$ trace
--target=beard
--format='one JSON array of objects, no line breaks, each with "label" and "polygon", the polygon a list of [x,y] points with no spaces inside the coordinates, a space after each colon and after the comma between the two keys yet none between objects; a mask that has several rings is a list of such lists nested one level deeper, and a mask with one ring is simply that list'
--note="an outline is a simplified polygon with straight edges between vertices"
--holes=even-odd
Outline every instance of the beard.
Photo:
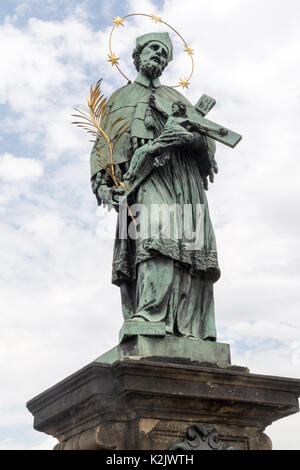
[{"label": "beard", "polygon": [[140,63],[140,71],[149,78],[152,79],[158,78],[162,73],[163,70],[162,69],[161,65],[155,62],[151,61],[146,61],[148,62]]}]

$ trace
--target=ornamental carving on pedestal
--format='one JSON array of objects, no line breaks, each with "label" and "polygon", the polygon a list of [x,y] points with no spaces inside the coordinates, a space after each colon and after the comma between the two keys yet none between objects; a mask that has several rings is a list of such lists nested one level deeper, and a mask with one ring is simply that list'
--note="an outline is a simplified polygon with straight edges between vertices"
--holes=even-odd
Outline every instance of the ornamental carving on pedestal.
[{"label": "ornamental carving on pedestal", "polygon": [[170,447],[169,446],[169,450],[231,450],[235,450],[234,446],[229,446],[225,445],[220,442],[216,428],[214,426],[205,424],[198,423],[193,425],[189,426],[187,430],[187,438],[182,442],[177,443]]}]

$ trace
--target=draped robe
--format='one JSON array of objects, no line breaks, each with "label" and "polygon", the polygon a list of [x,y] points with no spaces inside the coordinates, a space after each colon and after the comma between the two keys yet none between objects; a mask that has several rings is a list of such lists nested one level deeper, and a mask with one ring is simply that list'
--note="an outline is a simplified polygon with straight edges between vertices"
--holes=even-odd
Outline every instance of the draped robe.
[{"label": "draped robe", "polygon": [[[112,282],[120,287],[124,320],[136,319],[157,322],[165,322],[167,334],[214,340],[216,336],[213,291],[213,283],[220,278],[215,237],[209,213],[208,205],[202,179],[209,172],[209,152],[214,152],[215,146],[214,141],[194,131],[194,141],[190,146],[175,148],[168,152],[168,159],[163,166],[155,168],[139,187],[129,204],[139,204],[146,209],[139,214],[137,219],[141,228],[148,222],[148,232],[141,237],[124,237],[123,226],[120,230],[120,213],[117,228],[113,259]],[[116,91],[108,101],[109,114],[105,124],[107,129],[117,117],[123,117],[130,125],[130,130],[117,142],[114,152],[115,172],[122,175],[127,171],[133,154],[132,138],[149,140],[158,136],[162,131],[173,103],[180,100],[188,107],[192,106],[186,98],[172,88],[161,86],[157,78],[152,83],[140,73],[135,81]],[[176,228],[183,229],[184,222],[181,216],[187,206],[192,231],[197,232],[199,223],[201,243],[194,245],[188,235],[186,239],[182,229],[180,238],[174,231],[174,226],[168,236],[163,235],[161,215],[156,209],[161,204],[179,209]],[[97,189],[101,184],[113,185],[112,180],[99,165],[95,149],[101,142],[97,141],[91,155],[92,186],[100,205]],[[146,128],[144,121],[146,111],[149,107],[151,94],[155,98],[151,101],[154,129]],[[129,216],[126,220],[128,231],[133,233],[135,228]],[[109,163],[109,156],[107,152],[104,156]]]}]

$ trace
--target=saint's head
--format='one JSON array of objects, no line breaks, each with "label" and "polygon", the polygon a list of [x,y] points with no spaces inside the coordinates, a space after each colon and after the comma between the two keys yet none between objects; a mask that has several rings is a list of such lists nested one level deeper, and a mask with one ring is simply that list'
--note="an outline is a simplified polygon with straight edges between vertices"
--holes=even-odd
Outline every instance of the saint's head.
[{"label": "saint's head", "polygon": [[173,46],[168,33],[149,33],[137,38],[136,43],[136,47],[133,52],[134,64],[137,70],[149,78],[152,79],[159,77],[162,73],[164,69],[173,58]]},{"label": "saint's head", "polygon": [[187,117],[187,109],[185,104],[181,101],[175,101],[172,105],[172,116],[181,117]]}]

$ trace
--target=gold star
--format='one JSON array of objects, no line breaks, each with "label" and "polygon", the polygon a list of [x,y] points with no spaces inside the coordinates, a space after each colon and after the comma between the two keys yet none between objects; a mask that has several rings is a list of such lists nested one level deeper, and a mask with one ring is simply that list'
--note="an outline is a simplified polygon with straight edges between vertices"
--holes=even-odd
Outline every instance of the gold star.
[{"label": "gold star", "polygon": [[153,14],[152,13],[151,19],[155,21],[155,23],[158,23],[162,21],[161,18]]},{"label": "gold star", "polygon": [[185,47],[185,49],[184,49],[186,53],[187,51],[188,55],[193,55],[194,51],[195,50],[190,49],[192,48],[186,44]]},{"label": "gold star", "polygon": [[117,17],[113,17],[113,22],[118,28],[121,24],[121,26],[124,26],[123,21],[124,23],[124,19],[119,17],[118,15]]},{"label": "gold star", "polygon": [[189,80],[184,80],[180,79],[179,83],[180,87],[181,85],[183,89],[185,88],[189,88],[187,87],[191,84],[187,81]]},{"label": "gold star", "polygon": [[112,54],[108,54],[109,60],[108,58],[108,62],[111,62],[112,66],[116,65],[120,65],[119,64],[118,62],[120,58],[117,58],[113,52]]}]

